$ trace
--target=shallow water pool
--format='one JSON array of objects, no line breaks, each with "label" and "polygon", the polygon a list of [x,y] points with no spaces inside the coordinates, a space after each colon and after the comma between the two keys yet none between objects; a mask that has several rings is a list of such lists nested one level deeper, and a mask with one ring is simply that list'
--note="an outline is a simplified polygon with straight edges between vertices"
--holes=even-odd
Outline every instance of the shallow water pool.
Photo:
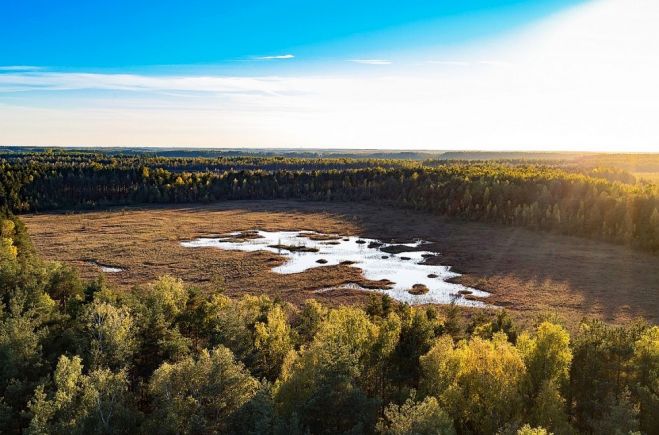
[{"label": "shallow water pool", "polygon": [[[413,243],[399,244],[384,243],[378,240],[352,236],[348,237],[324,234],[308,231],[276,231],[272,232],[258,230],[243,233],[237,232],[214,237],[199,238],[181,243],[182,246],[190,248],[211,247],[220,249],[252,252],[257,251],[267,251],[279,254],[287,259],[285,263],[272,269],[275,273],[289,274],[303,272],[311,268],[337,265],[341,263],[361,269],[365,278],[374,281],[388,280],[389,284],[379,289],[368,289],[348,283],[344,284],[366,291],[382,292],[397,300],[412,304],[438,303],[446,304],[452,301],[461,305],[482,307],[487,305],[479,301],[471,300],[464,297],[464,293],[486,298],[490,293],[445,281],[460,275],[451,271],[449,266],[424,264],[426,259],[438,254],[422,249],[425,242],[420,240]],[[409,292],[415,287],[428,291],[423,294],[413,294]],[[324,288],[317,291],[331,291],[333,288]]]},{"label": "shallow water pool", "polygon": [[99,268],[102,272],[109,273],[116,273],[123,272],[123,269],[118,267],[106,265],[99,263],[96,261],[88,261],[88,263],[93,265]]}]

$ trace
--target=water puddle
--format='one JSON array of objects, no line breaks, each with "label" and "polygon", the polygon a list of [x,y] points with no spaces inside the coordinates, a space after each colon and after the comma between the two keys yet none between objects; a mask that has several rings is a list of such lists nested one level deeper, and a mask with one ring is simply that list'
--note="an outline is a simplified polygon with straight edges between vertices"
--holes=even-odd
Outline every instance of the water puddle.
[{"label": "water puddle", "polygon": [[273,232],[254,230],[253,231],[229,233],[218,237],[199,238],[181,243],[182,246],[190,248],[209,247],[221,249],[251,252],[266,251],[278,254],[286,258],[285,263],[272,269],[275,273],[287,274],[303,272],[311,268],[337,265],[342,264],[361,269],[364,277],[369,280],[384,282],[382,288],[368,289],[353,283],[346,283],[340,286],[321,288],[316,292],[327,292],[339,289],[351,289],[382,292],[397,300],[413,304],[422,304],[431,303],[446,304],[454,301],[459,305],[482,307],[487,306],[482,302],[470,299],[470,297],[488,297],[489,293],[446,281],[460,274],[451,271],[449,266],[424,264],[429,257],[435,257],[437,253],[423,250],[424,241],[417,241],[413,243],[395,244],[384,243],[378,240],[351,236],[347,237],[307,231],[277,231]]},{"label": "water puddle", "polygon": [[103,264],[93,260],[87,262],[99,268],[102,272],[109,273],[116,273],[123,272],[123,269],[121,268],[116,267]]}]

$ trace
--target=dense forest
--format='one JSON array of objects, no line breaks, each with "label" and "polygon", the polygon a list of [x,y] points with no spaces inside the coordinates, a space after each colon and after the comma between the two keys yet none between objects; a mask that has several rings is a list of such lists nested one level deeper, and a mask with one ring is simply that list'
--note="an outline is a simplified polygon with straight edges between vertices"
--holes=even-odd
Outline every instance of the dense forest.
[{"label": "dense forest", "polygon": [[20,219],[6,216],[0,220],[0,426],[2,433],[63,434],[179,433],[294,434],[380,433],[385,434],[596,434],[659,433],[659,327],[639,322],[622,327],[585,319],[572,337],[556,318],[540,318],[533,329],[521,331],[503,310],[482,311],[466,318],[457,306],[417,308],[395,303],[386,296],[374,296],[365,307],[344,307],[331,309],[309,299],[301,308],[263,296],[247,296],[234,300],[224,296],[222,286],[204,292],[168,275],[128,291],[116,291],[102,278],[83,283],[74,270],[60,263],[43,261],[35,254]]},{"label": "dense forest", "polygon": [[0,155],[0,207],[14,213],[59,209],[86,208],[147,203],[177,203],[248,199],[282,199],[340,201],[368,201],[472,220],[517,226],[626,244],[655,252],[659,251],[659,190],[656,185],[638,180],[618,164],[610,167],[598,165],[613,158],[581,157],[588,163],[560,160],[502,160],[488,161],[322,158],[296,158],[281,156],[168,157],[63,151],[49,151],[34,153],[6,152]]}]

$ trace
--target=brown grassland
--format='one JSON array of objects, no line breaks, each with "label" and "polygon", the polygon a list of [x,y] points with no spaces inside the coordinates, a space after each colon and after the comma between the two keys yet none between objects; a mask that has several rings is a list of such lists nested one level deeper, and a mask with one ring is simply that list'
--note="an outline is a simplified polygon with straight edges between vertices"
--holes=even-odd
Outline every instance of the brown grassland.
[{"label": "brown grassland", "polygon": [[108,280],[122,288],[144,283],[164,274],[177,276],[189,283],[207,289],[223,287],[228,295],[268,293],[296,304],[312,297],[329,304],[364,303],[369,295],[357,290],[343,289],[319,293],[313,291],[352,282],[368,285],[358,269],[345,265],[317,267],[299,274],[283,275],[271,272],[271,268],[283,261],[281,257],[267,252],[246,253],[204,248],[189,249],[180,246],[180,242],[201,236],[254,229],[275,230],[308,230],[345,235],[355,235],[399,242],[422,238],[434,243],[429,249],[439,252],[438,261],[463,274],[457,281],[492,293],[487,302],[507,309],[522,322],[531,321],[541,315],[557,314],[572,328],[584,316],[598,317],[611,322],[623,322],[641,316],[654,323],[659,322],[659,257],[620,246],[581,239],[500,226],[451,220],[429,214],[354,203],[316,203],[285,201],[243,201],[191,206],[138,207],[79,213],[22,215],[37,250],[48,259],[59,260],[76,265],[85,279],[94,277],[100,272],[92,262],[124,268],[123,273],[107,274]]}]

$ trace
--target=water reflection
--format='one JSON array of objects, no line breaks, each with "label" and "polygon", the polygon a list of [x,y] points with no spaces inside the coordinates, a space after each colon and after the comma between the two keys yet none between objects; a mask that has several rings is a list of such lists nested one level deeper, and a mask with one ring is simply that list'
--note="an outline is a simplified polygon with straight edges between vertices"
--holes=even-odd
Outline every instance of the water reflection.
[{"label": "water reflection", "polygon": [[[185,247],[193,248],[202,247],[212,247],[226,250],[253,251],[267,251],[279,254],[287,259],[283,265],[272,268],[273,272],[285,274],[299,273],[315,267],[324,267],[342,264],[361,269],[364,277],[369,280],[378,281],[384,280],[389,282],[388,288],[368,289],[355,285],[351,286],[366,291],[377,291],[385,293],[398,300],[412,304],[437,303],[445,304],[455,300],[456,304],[472,306],[486,306],[482,303],[464,297],[470,294],[480,297],[488,297],[489,293],[445,281],[460,274],[451,271],[449,266],[422,264],[427,258],[438,255],[434,252],[423,250],[424,241],[402,244],[391,244],[368,238],[338,236],[306,231],[276,231],[272,232],[256,230],[245,232],[235,232],[212,238],[202,238],[180,243]],[[333,288],[325,288],[318,291],[329,291]]]}]

